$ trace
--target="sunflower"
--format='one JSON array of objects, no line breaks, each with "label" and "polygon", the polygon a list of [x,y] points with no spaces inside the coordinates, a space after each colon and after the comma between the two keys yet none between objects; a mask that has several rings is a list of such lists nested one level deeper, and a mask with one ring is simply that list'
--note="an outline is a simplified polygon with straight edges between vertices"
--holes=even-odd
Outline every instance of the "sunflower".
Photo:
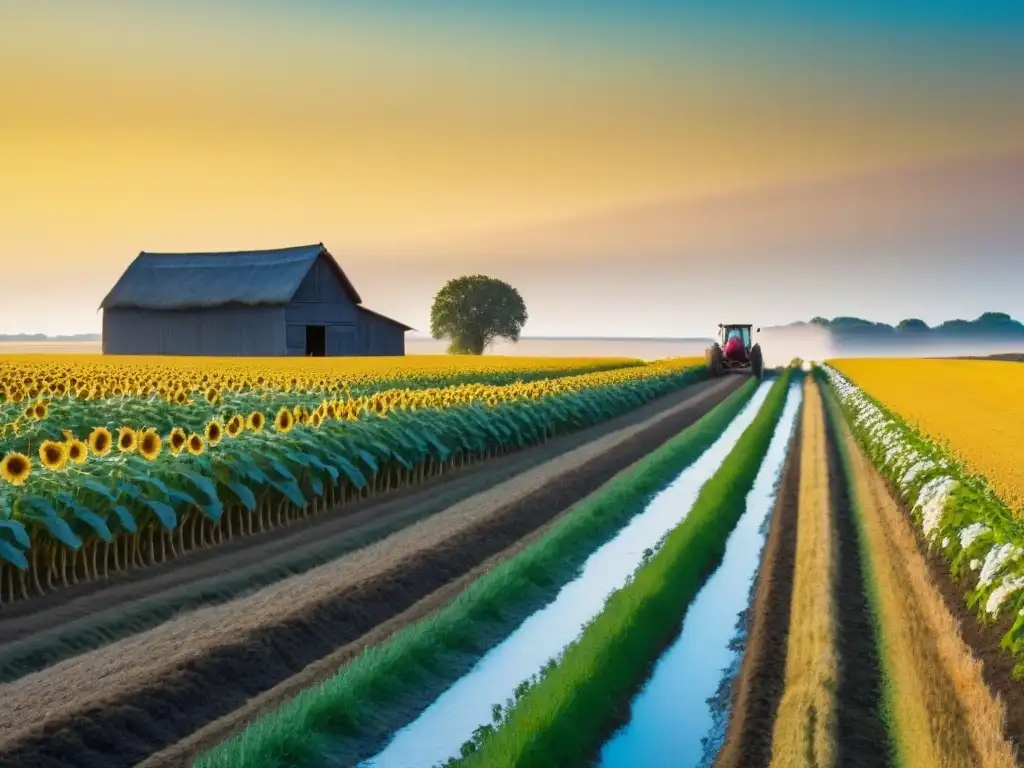
[{"label": "sunflower", "polygon": [[337,409],[334,403],[327,404],[326,413],[326,418],[330,420],[335,420],[337,416]]},{"label": "sunflower", "polygon": [[222,425],[219,420],[215,419],[209,422],[205,429],[205,437],[208,444],[212,447],[214,447],[220,443],[223,438],[224,431]]},{"label": "sunflower", "polygon": [[68,459],[75,464],[82,464],[88,459],[88,446],[83,442],[72,437],[66,440],[66,444]]},{"label": "sunflower", "polygon": [[294,426],[294,417],[291,411],[286,408],[281,408],[275,418],[275,428],[280,434],[288,433]]},{"label": "sunflower", "polygon": [[162,440],[155,429],[150,428],[145,430],[139,438],[138,445],[138,449],[143,458],[149,461],[155,460],[159,455],[162,449]]},{"label": "sunflower", "polygon": [[29,460],[24,454],[13,452],[9,452],[0,462],[0,478],[9,483],[17,486],[23,484],[27,479],[31,472],[31,465]]},{"label": "sunflower", "polygon": [[186,446],[188,438],[184,430],[180,427],[175,427],[170,434],[168,442],[171,454],[177,457]]},{"label": "sunflower", "polygon": [[248,416],[246,424],[251,431],[258,433],[262,431],[265,425],[265,415],[259,411],[255,411]]},{"label": "sunflower", "polygon": [[42,420],[46,418],[48,414],[48,402],[45,400],[39,400],[32,407],[32,412],[31,416],[37,420]]},{"label": "sunflower", "polygon": [[190,454],[194,456],[200,456],[205,450],[205,446],[203,437],[194,433],[188,437],[187,444],[187,449]]},{"label": "sunflower", "polygon": [[103,427],[96,427],[90,434],[88,438],[88,443],[90,452],[101,457],[105,456],[110,452],[113,442],[111,434],[109,430]]},{"label": "sunflower", "polygon": [[47,440],[40,445],[39,452],[39,456],[41,461],[46,468],[52,471],[58,471],[64,468],[68,459],[68,451],[65,444],[58,442]]},{"label": "sunflower", "polygon": [[137,447],[138,435],[132,428],[126,426],[118,429],[118,438],[117,442],[119,450],[123,453],[130,453],[135,451]]},{"label": "sunflower", "polygon": [[317,428],[322,424],[322,419],[320,414],[317,410],[309,419],[309,423],[313,428]]},{"label": "sunflower", "polygon": [[243,431],[245,427],[245,421],[241,415],[234,415],[228,422],[225,428],[229,437],[234,438],[238,437]]}]

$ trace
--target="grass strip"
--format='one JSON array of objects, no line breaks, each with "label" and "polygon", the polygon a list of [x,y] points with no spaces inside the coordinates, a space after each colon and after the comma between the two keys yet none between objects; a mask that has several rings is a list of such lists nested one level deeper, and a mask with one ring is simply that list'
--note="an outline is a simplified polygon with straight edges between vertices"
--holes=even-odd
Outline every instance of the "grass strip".
[{"label": "grass strip", "polygon": [[805,379],[797,523],[796,557],[786,662],[785,685],[775,720],[772,739],[772,768],[797,768],[808,765],[831,766],[836,763],[838,669],[837,642],[836,565],[838,552],[829,491],[829,472],[826,444],[825,416],[819,388],[811,376]]},{"label": "grass strip", "polygon": [[526,691],[504,713],[496,727],[481,729],[475,742],[465,745],[463,758],[449,761],[449,765],[498,767],[515,766],[586,766],[621,707],[648,675],[651,662],[678,632],[681,620],[706,579],[722,561],[729,535],[746,509],[746,498],[753,485],[786,403],[791,373],[788,369],[774,384],[759,412],[715,474],[705,483],[685,520],[668,534],[660,548],[637,571],[631,582],[611,595],[604,609]]},{"label": "grass strip", "polygon": [[1016,765],[1012,748],[1003,736],[1004,710],[985,685],[980,665],[961,638],[957,623],[947,608],[918,549],[914,532],[865,455],[859,451],[833,397],[829,396],[830,412],[851,496],[854,515],[859,531],[869,593],[875,603],[876,629],[885,678],[886,719],[897,765],[909,768],[940,765],[955,768],[1009,768]]},{"label": "grass strip", "polygon": [[[480,633],[493,633],[494,621],[508,616],[513,626],[521,619],[523,602],[545,602],[553,591],[570,578],[594,548],[645,507],[651,497],[686,466],[703,454],[718,438],[752,396],[758,385],[753,379],[700,420],[578,504],[547,536],[477,580],[453,602],[430,618],[405,629],[388,642],[369,649],[330,680],[305,691],[283,707],[251,724],[243,733],[198,758],[196,768],[268,768],[305,763],[331,739],[361,739],[388,719],[387,709],[401,709],[403,696],[424,699],[421,683],[445,674],[435,661],[454,649],[475,648]],[[481,656],[487,649],[476,648]]]}]

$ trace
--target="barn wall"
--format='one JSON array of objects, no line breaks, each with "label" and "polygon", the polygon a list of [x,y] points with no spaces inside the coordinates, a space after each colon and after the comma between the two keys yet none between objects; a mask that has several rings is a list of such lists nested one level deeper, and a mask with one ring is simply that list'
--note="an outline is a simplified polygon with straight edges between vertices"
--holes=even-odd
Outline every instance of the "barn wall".
[{"label": "barn wall", "polygon": [[373,356],[403,356],[405,352],[405,329],[397,324],[366,312],[358,312],[356,346],[360,355]]},{"label": "barn wall", "polygon": [[342,282],[324,257],[319,257],[297,290],[294,299],[286,306],[287,342],[287,355],[305,355],[305,330],[307,325],[321,325],[327,327],[327,355],[355,355],[356,307],[349,298]]},{"label": "barn wall", "polygon": [[286,353],[284,309],[279,307],[221,307],[199,310],[150,310],[121,308],[105,310],[103,320],[103,350],[105,354],[209,356],[280,356]]}]

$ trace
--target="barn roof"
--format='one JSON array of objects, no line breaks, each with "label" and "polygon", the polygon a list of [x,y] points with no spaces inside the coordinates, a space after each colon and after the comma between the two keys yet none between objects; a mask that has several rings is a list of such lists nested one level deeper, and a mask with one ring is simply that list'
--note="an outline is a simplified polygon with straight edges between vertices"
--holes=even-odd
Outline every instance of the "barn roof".
[{"label": "barn roof", "polygon": [[362,306],[357,306],[357,310],[378,318],[398,326],[406,331],[413,331],[415,329],[399,321],[398,321]]},{"label": "barn roof", "polygon": [[253,306],[288,304],[317,258],[323,255],[337,274],[350,300],[357,305],[362,301],[352,284],[322,243],[270,250],[202,253],[140,253],[101,303],[103,309],[128,307],[165,310],[206,308],[232,304]]}]

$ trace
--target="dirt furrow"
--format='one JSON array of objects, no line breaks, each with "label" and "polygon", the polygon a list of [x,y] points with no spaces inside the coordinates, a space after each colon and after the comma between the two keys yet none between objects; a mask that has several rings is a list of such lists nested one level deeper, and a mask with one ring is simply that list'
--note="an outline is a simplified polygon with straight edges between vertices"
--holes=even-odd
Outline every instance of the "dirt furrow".
[{"label": "dirt furrow", "polygon": [[380,543],[226,605],[204,609],[139,636],[65,662],[0,688],[6,706],[0,718],[0,766],[130,766],[169,746],[289,678],[475,568],[549,520],[693,422],[737,388],[743,379],[727,379],[658,416],[600,439],[403,530]]},{"label": "dirt furrow", "polygon": [[797,430],[789,448],[759,567],[742,663],[734,685],[725,740],[715,762],[716,768],[766,768],[770,762],[773,724],[784,687],[796,545],[798,493],[800,480],[803,428]]},{"label": "dirt furrow", "polygon": [[838,432],[831,418],[825,418],[827,460],[830,483],[829,491],[838,542],[837,606],[838,610],[838,645],[840,672],[837,694],[838,708],[838,767],[873,768],[890,764],[889,738],[883,718],[883,680],[874,623],[867,593],[868,588],[860,541],[845,469],[838,452]]},{"label": "dirt furrow", "polygon": [[338,648],[325,657],[307,666],[300,672],[261,694],[252,698],[239,708],[203,727],[167,748],[156,753],[138,765],[137,768],[189,768],[199,755],[231,737],[262,715],[274,710],[307,688],[329,679],[343,666],[354,659],[366,648],[386,641],[406,626],[426,617],[452,600],[475,580],[540,539],[561,519],[570,512],[570,508],[469,572],[432,593],[401,613],[380,624],[353,642]]},{"label": "dirt furrow", "polygon": [[[308,571],[352,550],[380,540],[394,532],[583,447],[639,427],[710,392],[721,393],[721,383],[707,381],[692,386],[609,421],[494,460],[455,471],[417,487],[404,489],[281,529],[238,539],[159,566],[116,574],[109,581],[83,584],[34,600],[5,607],[0,617],[0,680],[11,680],[93,647],[146,630],[181,613],[205,605],[219,604],[290,576]],[[737,384],[736,379],[724,385],[729,390]]]},{"label": "dirt furrow", "polygon": [[804,382],[801,455],[798,500],[796,549],[784,687],[773,727],[771,765],[780,768],[791,766],[833,766],[837,760],[836,725],[839,718],[836,690],[839,675],[838,642],[838,546],[836,524],[832,513],[824,418],[820,392],[814,380],[808,376]]},{"label": "dirt furrow", "polygon": [[851,460],[863,530],[870,552],[888,676],[892,734],[901,765],[925,767],[939,764],[953,768],[1013,768],[1016,764],[1013,749],[1003,736],[1004,713],[1001,704],[992,697],[983,680],[981,668],[962,639],[956,621],[947,610],[919,552],[912,528],[888,493],[884,483],[843,426],[842,437]]}]

